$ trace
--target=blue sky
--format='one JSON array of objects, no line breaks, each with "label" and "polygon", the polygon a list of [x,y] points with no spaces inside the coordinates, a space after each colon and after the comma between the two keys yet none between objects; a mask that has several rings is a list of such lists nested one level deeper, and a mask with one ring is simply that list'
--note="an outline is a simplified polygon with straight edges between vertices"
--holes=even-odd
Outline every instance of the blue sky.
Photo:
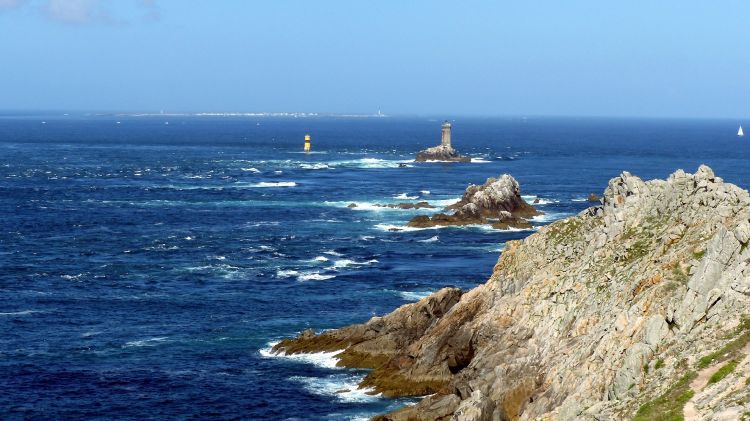
[{"label": "blue sky", "polygon": [[193,111],[291,111],[372,113],[380,107],[388,114],[722,117],[750,117],[750,0],[724,0],[720,2],[681,0],[609,2],[598,0],[475,1],[459,2],[417,0],[369,2],[361,1],[129,0],[0,0],[0,109],[10,110]]}]

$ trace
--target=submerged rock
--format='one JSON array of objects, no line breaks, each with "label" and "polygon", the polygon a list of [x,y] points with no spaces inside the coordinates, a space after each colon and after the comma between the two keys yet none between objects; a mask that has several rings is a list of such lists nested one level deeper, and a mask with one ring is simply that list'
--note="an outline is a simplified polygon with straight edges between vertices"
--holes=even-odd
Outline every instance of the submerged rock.
[{"label": "submerged rock", "polygon": [[[599,205],[545,227],[521,241],[508,241],[488,282],[464,293],[451,287],[364,323],[314,335],[310,330],[276,345],[274,351],[291,353],[341,350],[339,365],[373,369],[361,383],[387,396],[428,396],[418,403],[377,418],[383,420],[508,420],[553,419],[614,420],[631,418],[644,403],[638,419],[662,419],[667,414],[682,417],[682,405],[689,399],[689,419],[718,419],[727,414],[742,414],[750,410],[746,384],[750,369],[750,325],[750,198],[748,192],[718,178],[704,165],[694,175],[678,171],[665,180],[644,181],[626,172],[610,181]],[[692,390],[690,379],[709,369],[714,371],[733,359],[732,369]],[[473,215],[483,215],[478,203],[494,203],[489,198],[457,205],[460,210],[471,202]]]},{"label": "submerged rock", "polygon": [[430,217],[424,215],[415,217],[408,223],[409,226],[422,228],[438,226],[455,225],[485,224],[490,223],[496,229],[523,228],[530,228],[532,224],[526,219],[542,213],[523,200],[518,182],[510,175],[505,174],[497,179],[491,177],[481,186],[471,185],[467,188],[461,200],[447,209],[455,211],[451,215],[440,213]]}]

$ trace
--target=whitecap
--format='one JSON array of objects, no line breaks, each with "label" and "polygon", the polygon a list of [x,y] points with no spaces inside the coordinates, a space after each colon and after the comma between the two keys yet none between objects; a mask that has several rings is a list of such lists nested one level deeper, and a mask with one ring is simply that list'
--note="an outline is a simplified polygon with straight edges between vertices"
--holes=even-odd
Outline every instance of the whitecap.
[{"label": "whitecap", "polygon": [[146,339],[127,342],[123,347],[138,347],[151,346],[155,346],[167,340],[169,337],[155,337]]},{"label": "whitecap", "polygon": [[311,263],[316,262],[326,262],[330,260],[327,257],[323,256],[316,256],[315,258],[305,261]]},{"label": "whitecap", "polygon": [[418,198],[418,196],[408,196],[407,193],[401,193],[392,197],[396,199],[409,200],[413,200]]},{"label": "whitecap", "polygon": [[369,261],[359,262],[354,260],[348,259],[341,259],[335,261],[331,269],[335,269],[344,268],[352,266],[364,266],[376,263],[379,261],[375,259],[367,260]]},{"label": "whitecap", "polygon": [[276,353],[273,352],[273,347],[280,342],[277,341],[268,343],[266,348],[260,349],[259,352],[264,358],[281,358],[293,361],[311,364],[323,368],[338,369],[337,364],[339,359],[336,356],[344,351],[342,350],[326,352],[294,354]]},{"label": "whitecap", "polygon": [[0,316],[16,316],[27,315],[36,313],[40,313],[42,311],[34,310],[22,310],[24,311],[10,312],[0,312]]},{"label": "whitecap", "polygon": [[250,168],[241,168],[241,171],[256,173],[260,173],[261,171],[256,168],[252,167]]},{"label": "whitecap", "polygon": [[489,163],[492,162],[483,158],[471,158],[471,163]]},{"label": "whitecap", "polygon": [[345,256],[341,253],[337,252],[333,250],[327,250],[322,253],[338,257]]},{"label": "whitecap", "polygon": [[336,277],[335,275],[328,275],[322,274],[318,272],[305,272],[297,276],[297,280],[302,282],[307,281],[320,281],[332,279]]},{"label": "whitecap", "polygon": [[264,188],[285,187],[293,187],[297,186],[297,182],[291,182],[286,181],[282,182],[262,182],[251,184],[250,187]]},{"label": "whitecap", "polygon": [[303,169],[318,170],[325,169],[329,169],[331,168],[328,164],[324,163],[314,163],[310,164],[306,163],[302,163],[299,167]]},{"label": "whitecap", "polygon": [[416,240],[419,242],[426,243],[430,243],[439,241],[439,237],[437,235],[426,239],[420,240]]},{"label": "whitecap", "polygon": [[296,276],[300,273],[299,272],[295,270],[278,270],[276,274],[277,278],[287,278],[291,277]]},{"label": "whitecap", "polygon": [[576,202],[584,202],[588,201],[588,198],[574,198],[572,199],[571,200],[571,201]]},{"label": "whitecap", "polygon": [[423,190],[419,192],[423,195],[429,195],[430,193],[430,191],[428,190]]}]

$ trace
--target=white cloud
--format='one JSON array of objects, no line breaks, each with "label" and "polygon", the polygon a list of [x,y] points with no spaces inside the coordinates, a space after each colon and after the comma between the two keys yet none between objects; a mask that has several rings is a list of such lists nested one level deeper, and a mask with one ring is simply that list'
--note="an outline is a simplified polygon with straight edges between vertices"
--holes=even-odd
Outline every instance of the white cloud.
[{"label": "white cloud", "polygon": [[22,4],[26,2],[26,0],[0,0],[0,11],[12,9],[21,6]]},{"label": "white cloud", "polygon": [[49,0],[43,9],[46,15],[51,19],[70,24],[85,24],[103,20],[106,21],[110,20],[109,16],[101,7],[99,0]]},{"label": "white cloud", "polygon": [[[118,10],[111,2],[100,0],[0,0],[0,12],[16,9],[26,5],[40,12],[42,16],[54,21],[74,25],[103,24],[118,24],[127,23],[133,19],[152,20],[160,20],[160,13],[156,0],[130,0],[129,5],[123,0],[119,0],[117,6],[125,6],[120,8],[118,13],[112,13],[111,9]],[[128,16],[118,16],[124,13]]]}]

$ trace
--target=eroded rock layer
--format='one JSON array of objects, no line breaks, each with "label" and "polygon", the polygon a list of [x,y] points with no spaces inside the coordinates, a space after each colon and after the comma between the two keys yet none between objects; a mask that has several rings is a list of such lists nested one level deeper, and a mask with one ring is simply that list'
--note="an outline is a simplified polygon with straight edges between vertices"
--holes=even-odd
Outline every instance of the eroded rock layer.
[{"label": "eroded rock layer", "polygon": [[422,301],[399,308],[388,316],[319,335],[309,333],[277,345],[278,352],[306,352],[343,349],[343,365],[374,368],[362,383],[390,396],[431,395],[417,404],[379,418],[394,420],[630,419],[655,419],[666,414],[687,415],[689,419],[737,419],[750,408],[748,394],[750,323],[743,319],[750,311],[750,198],[747,192],[718,178],[704,165],[693,175],[678,170],[666,180],[644,181],[626,172],[610,181],[598,206],[547,226],[523,240],[508,242],[488,282],[463,294],[453,289],[444,289]]}]

